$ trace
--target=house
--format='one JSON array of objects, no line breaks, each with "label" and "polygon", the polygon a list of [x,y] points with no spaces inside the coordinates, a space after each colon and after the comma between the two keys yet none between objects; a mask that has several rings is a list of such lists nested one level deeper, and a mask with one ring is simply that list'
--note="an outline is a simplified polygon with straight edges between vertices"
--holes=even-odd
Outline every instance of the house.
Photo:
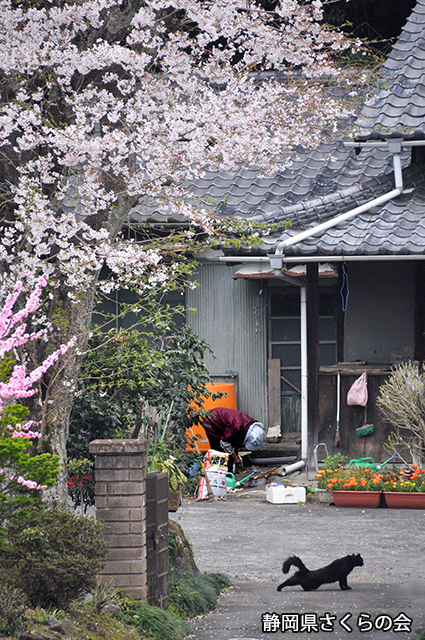
[{"label": "house", "polygon": [[[235,175],[208,173],[193,184],[193,194],[203,202],[220,201],[220,214],[278,225],[282,230],[264,238],[259,246],[237,250],[221,249],[200,256],[196,280],[200,286],[187,292],[187,307],[196,309],[195,313],[188,312],[187,322],[209,343],[215,355],[206,362],[214,380],[235,383],[240,409],[271,426],[281,425],[282,441],[300,442],[299,455],[305,460],[312,444],[325,442],[330,453],[338,451],[351,457],[371,456],[378,462],[388,457],[383,447],[389,432],[375,404],[379,389],[394,364],[409,360],[423,361],[425,352],[425,0],[419,0],[382,70],[379,93],[373,105],[363,107],[355,138],[325,141],[313,151],[299,151],[291,166],[273,177],[259,176],[255,170],[242,167]],[[366,408],[347,405],[346,398],[349,387],[364,370],[368,375],[369,401]],[[363,438],[355,430],[366,423],[374,425],[373,433]]]}]

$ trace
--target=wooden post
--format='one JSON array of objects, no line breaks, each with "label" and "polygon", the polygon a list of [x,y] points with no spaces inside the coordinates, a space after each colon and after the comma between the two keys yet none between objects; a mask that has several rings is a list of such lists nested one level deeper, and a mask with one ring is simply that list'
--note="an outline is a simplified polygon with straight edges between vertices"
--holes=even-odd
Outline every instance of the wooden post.
[{"label": "wooden post", "polygon": [[283,430],[281,423],[281,359],[268,359],[268,427],[270,428],[279,425],[281,428],[281,434]]},{"label": "wooden post", "polygon": [[414,326],[415,332],[415,346],[414,355],[416,361],[423,362],[425,357],[425,304],[424,300],[425,290],[425,271],[423,263],[417,262],[415,266],[415,322]]}]

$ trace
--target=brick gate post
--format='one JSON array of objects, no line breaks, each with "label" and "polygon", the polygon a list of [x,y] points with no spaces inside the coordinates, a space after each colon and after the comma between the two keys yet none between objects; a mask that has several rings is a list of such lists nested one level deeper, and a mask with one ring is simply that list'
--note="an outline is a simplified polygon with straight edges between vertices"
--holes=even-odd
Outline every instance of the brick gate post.
[{"label": "brick gate post", "polygon": [[136,599],[147,600],[147,555],[146,532],[146,444],[145,440],[127,440],[98,440],[90,442],[90,451],[95,457],[95,496],[96,518],[104,522],[104,536],[110,548],[105,560],[105,565],[100,577],[104,583],[122,589],[127,596]]}]

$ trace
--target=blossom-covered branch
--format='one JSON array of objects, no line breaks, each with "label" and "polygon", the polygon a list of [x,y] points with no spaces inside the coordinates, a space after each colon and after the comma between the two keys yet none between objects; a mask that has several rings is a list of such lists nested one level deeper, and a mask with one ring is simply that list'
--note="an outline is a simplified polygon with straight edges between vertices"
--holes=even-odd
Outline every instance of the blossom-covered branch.
[{"label": "blossom-covered branch", "polygon": [[54,484],[59,468],[59,457],[48,454],[32,455],[29,449],[30,444],[42,436],[36,429],[39,425],[35,420],[26,420],[29,413],[29,409],[16,403],[17,399],[29,397],[38,391],[34,388],[35,383],[56,363],[61,354],[65,354],[75,341],[72,340],[54,352],[39,366],[33,372],[28,372],[26,365],[12,364],[13,359],[6,359],[8,355],[24,345],[41,337],[45,331],[28,333],[26,321],[30,315],[36,312],[41,303],[42,290],[47,284],[46,279],[42,277],[22,308],[17,311],[13,311],[23,287],[22,282],[17,282],[12,293],[8,296],[4,306],[0,311],[0,361],[3,365],[0,386],[0,523],[14,512],[38,499],[34,492],[42,491]]},{"label": "blossom-covered branch", "polygon": [[[323,25],[320,0],[277,0],[268,12],[260,1],[211,0],[90,0],[28,3],[0,0],[0,168],[3,176],[0,204],[0,300],[13,307],[12,287],[27,272],[24,288],[29,295],[41,276],[49,279],[49,293],[38,312],[54,329],[50,344],[41,342],[39,348],[31,351],[31,361],[36,365],[31,375],[19,364],[7,386],[1,388],[2,396],[30,393],[41,376],[46,385],[41,409],[43,442],[61,457],[63,501],[66,497],[66,446],[70,408],[83,352],[89,333],[96,292],[130,287],[141,296],[156,287],[172,287],[171,280],[188,271],[184,254],[198,236],[211,237],[217,229],[212,203],[202,204],[190,196],[189,183],[206,170],[231,171],[243,162],[262,171],[276,171],[290,161],[291,149],[315,145],[323,128],[333,129],[336,117],[350,115],[351,106],[332,97],[321,77],[351,87],[353,79],[339,74],[334,58],[353,45],[347,38]],[[137,223],[139,210],[151,212],[152,221],[165,220],[170,211],[182,223],[178,240],[141,233]],[[72,336],[77,336],[76,357],[66,361],[59,374],[43,368],[59,355],[58,348]],[[4,349],[9,350],[13,342],[30,351],[32,334],[40,336],[37,328],[17,324]]]}]

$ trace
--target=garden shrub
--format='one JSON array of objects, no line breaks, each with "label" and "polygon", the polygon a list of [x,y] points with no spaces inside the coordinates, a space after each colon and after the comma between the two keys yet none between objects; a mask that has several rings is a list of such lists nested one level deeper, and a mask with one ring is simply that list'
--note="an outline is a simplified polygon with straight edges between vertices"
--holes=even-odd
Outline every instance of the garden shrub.
[{"label": "garden shrub", "polygon": [[425,377],[416,364],[412,362],[394,366],[390,376],[380,387],[377,399],[377,405],[380,409],[385,419],[391,423],[394,429],[385,447],[390,453],[396,453],[407,465],[408,463],[404,458],[407,451],[413,462],[423,467],[425,460]]},{"label": "garden shrub", "polygon": [[25,613],[28,604],[24,593],[20,590],[9,585],[2,585],[0,588],[0,634],[7,634],[8,636],[12,636],[18,633],[23,628]]},{"label": "garden shrub", "polygon": [[92,519],[56,508],[33,507],[25,519],[15,519],[9,523],[6,532],[7,549],[0,553],[0,569],[4,570],[12,586],[19,586],[26,594],[32,606],[67,608],[72,600],[95,587],[98,573],[103,565],[103,559],[107,549],[103,537],[101,524]]},{"label": "garden shrub", "polygon": [[173,612],[182,617],[194,618],[199,615],[204,615],[216,607],[219,594],[225,588],[230,587],[230,581],[228,577],[223,574],[217,573],[194,573],[171,568],[170,573],[170,607]]},{"label": "garden shrub", "polygon": [[210,395],[205,386],[211,379],[203,361],[206,353],[212,350],[188,325],[178,328],[165,310],[156,309],[153,331],[139,331],[135,330],[105,333],[95,328],[82,364],[78,384],[78,392],[74,400],[70,423],[70,431],[67,446],[68,458],[90,458],[89,442],[97,438],[140,437],[148,438],[166,416],[170,424],[169,434],[172,438],[174,450],[180,452],[186,449],[185,428],[196,424],[205,413],[201,398]]},{"label": "garden shrub", "polygon": [[[45,453],[35,455],[30,446],[34,442],[33,433],[26,431],[24,426],[29,415],[29,409],[19,404],[10,404],[0,410],[0,528],[11,517],[20,513],[24,514],[26,508],[39,502],[42,490],[55,484],[59,469],[59,457]],[[0,547],[2,543],[2,527],[0,533]]]}]

